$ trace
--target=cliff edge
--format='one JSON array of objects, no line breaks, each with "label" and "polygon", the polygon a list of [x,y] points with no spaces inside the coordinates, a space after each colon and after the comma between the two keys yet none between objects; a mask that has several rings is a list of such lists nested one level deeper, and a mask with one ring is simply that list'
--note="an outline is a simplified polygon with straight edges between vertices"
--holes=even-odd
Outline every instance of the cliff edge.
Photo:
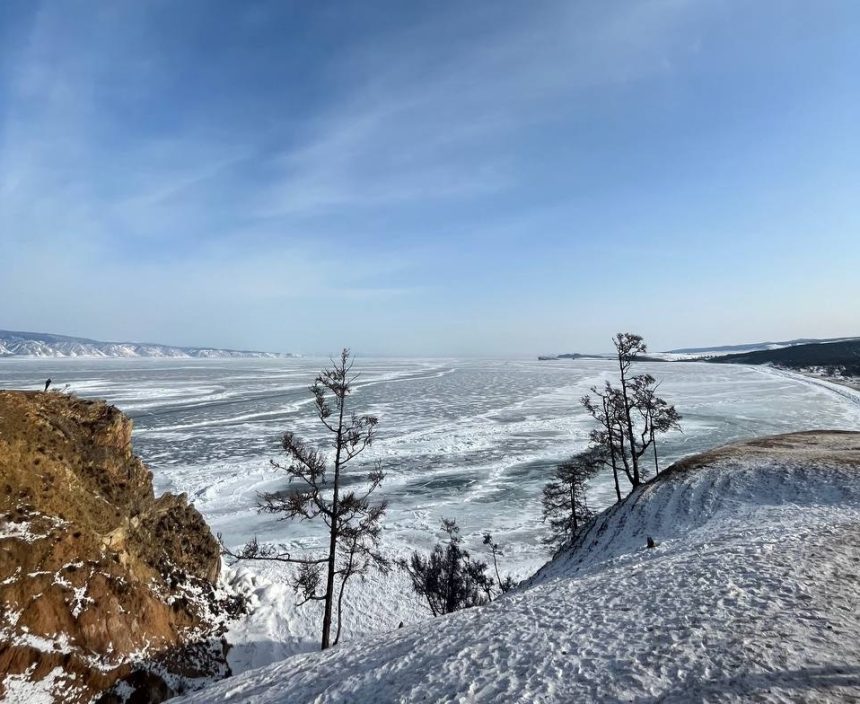
[{"label": "cliff edge", "polygon": [[76,702],[159,702],[187,688],[188,681],[226,675],[223,647],[217,641],[220,619],[229,606],[214,587],[220,564],[218,544],[199,512],[181,495],[154,496],[151,473],[131,451],[132,422],[115,408],[103,402],[81,400],[66,394],[4,391],[0,393],[0,671],[0,699]]}]

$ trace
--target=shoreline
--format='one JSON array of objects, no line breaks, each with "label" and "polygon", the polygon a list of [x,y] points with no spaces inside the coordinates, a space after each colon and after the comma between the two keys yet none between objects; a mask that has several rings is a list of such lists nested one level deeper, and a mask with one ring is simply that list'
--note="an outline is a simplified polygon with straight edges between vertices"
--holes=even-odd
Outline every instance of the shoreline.
[{"label": "shoreline", "polygon": [[855,381],[842,377],[836,378],[811,372],[792,370],[788,370],[809,378],[835,384],[860,392],[860,377]]}]

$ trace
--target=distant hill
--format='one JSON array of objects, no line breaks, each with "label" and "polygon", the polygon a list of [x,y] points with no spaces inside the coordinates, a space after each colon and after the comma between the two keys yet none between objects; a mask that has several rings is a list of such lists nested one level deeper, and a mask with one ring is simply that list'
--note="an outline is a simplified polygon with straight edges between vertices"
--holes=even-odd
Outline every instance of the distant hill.
[{"label": "distant hill", "polygon": [[120,358],[266,358],[292,357],[291,354],[212,348],[190,347],[182,347],[151,343],[123,342],[107,342],[84,338],[44,333],[0,330],[0,357],[87,357]]},{"label": "distant hill", "polygon": [[715,357],[707,361],[715,363],[757,364],[769,364],[796,369],[818,367],[838,371],[849,376],[860,376],[860,337],[836,342],[820,342],[812,344],[802,344],[771,350],[761,350]]},{"label": "distant hill", "polygon": [[564,353],[566,354],[552,355],[544,355],[538,356],[538,361],[548,361],[566,359],[606,359],[610,357],[607,355],[585,354],[575,353]]},{"label": "distant hill", "polygon": [[[553,361],[566,359],[571,360],[587,359],[590,360],[612,360],[616,359],[614,353],[598,354],[565,353],[557,355],[542,355],[538,356],[538,361]],[[667,360],[661,357],[645,355],[640,355],[636,360],[642,362],[662,362]]]},{"label": "distant hill", "polygon": [[[851,376],[860,376],[859,360],[850,352],[860,347],[860,337],[823,338],[799,338],[791,340],[705,347],[680,348],[662,352],[652,352],[637,358],[641,362],[686,361],[711,361],[725,363],[754,364],[774,364],[793,368],[822,367]],[[615,359],[613,353],[597,354],[568,353],[553,355],[540,355],[538,361],[546,361],[590,359]]]},{"label": "distant hill", "polygon": [[801,338],[785,341],[753,343],[710,347],[686,348],[668,350],[667,354],[680,354],[684,355],[697,354],[706,355],[718,353],[730,354],[736,353],[773,350],[802,345],[821,343],[829,343],[856,340],[860,340],[856,337],[818,339],[812,338]]}]

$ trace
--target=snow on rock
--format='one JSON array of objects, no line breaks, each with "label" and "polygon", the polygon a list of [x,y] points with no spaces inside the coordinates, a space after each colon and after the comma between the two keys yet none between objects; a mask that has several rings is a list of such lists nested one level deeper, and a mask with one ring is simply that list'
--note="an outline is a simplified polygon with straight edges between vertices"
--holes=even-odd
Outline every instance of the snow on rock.
[{"label": "snow on rock", "polygon": [[242,608],[241,600],[213,585],[220,568],[219,544],[198,512],[183,495],[155,495],[151,473],[131,451],[132,422],[111,405],[56,393],[0,391],[0,701],[54,701],[81,704],[103,696],[105,701],[116,701],[105,691],[116,685],[115,695],[131,688],[139,701],[156,701],[228,672],[221,636],[229,619]]},{"label": "snow on rock", "polygon": [[[379,637],[349,642],[322,653],[299,654],[268,667],[248,671],[181,700],[190,702],[541,702],[840,701],[860,699],[860,601],[857,597],[860,566],[860,433],[820,432],[778,436],[727,447],[685,460],[598,517],[578,544],[562,552],[518,589],[491,604],[400,629]],[[648,535],[658,543],[652,550],[645,547]]]},{"label": "snow on rock", "polygon": [[40,679],[34,681],[32,677],[37,667],[32,665],[27,671],[18,675],[9,675],[5,681],[6,692],[3,701],[7,704],[52,704],[63,699],[76,678],[74,674],[65,673],[61,667],[55,667]]}]

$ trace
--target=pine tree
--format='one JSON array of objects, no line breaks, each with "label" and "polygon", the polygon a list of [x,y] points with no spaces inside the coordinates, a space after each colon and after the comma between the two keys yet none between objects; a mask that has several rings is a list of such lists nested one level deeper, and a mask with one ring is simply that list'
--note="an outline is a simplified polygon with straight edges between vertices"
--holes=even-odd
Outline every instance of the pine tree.
[{"label": "pine tree", "polygon": [[546,484],[543,490],[543,520],[549,524],[550,534],[546,542],[553,545],[560,546],[569,542],[575,537],[593,514],[588,505],[586,494],[588,480],[598,473],[605,463],[606,459],[603,448],[592,447],[561,463],[555,468],[553,480]]},{"label": "pine tree", "polygon": [[426,557],[415,551],[408,560],[400,559],[396,563],[409,574],[414,591],[426,600],[433,616],[450,613],[462,609],[485,604],[492,600],[493,580],[488,576],[486,563],[472,559],[469,552],[462,547],[462,539],[455,521],[450,519],[442,519],[442,527],[447,535],[447,545],[438,543]]},{"label": "pine tree", "polygon": [[374,568],[387,573],[391,564],[379,551],[381,532],[380,521],[386,510],[386,502],[371,503],[370,496],[382,483],[384,475],[378,466],[365,473],[366,484],[362,490],[344,491],[345,467],[374,442],[378,420],[372,415],[357,415],[347,410],[348,400],[358,375],[352,373],[353,363],[348,349],[344,349],[339,358],[317,376],[310,390],[313,395],[316,415],[331,436],[331,456],[299,439],[291,432],[284,433],[281,444],[289,463],[270,462],[273,468],[286,474],[291,485],[288,490],[261,494],[259,507],[262,512],[280,514],[283,519],[317,521],[324,524],[329,545],[324,555],[295,557],[283,546],[262,545],[254,538],[236,553],[221,544],[224,553],[235,560],[269,560],[296,564],[299,568],[292,585],[302,596],[302,602],[324,601],[321,648],[332,646],[331,633],[335,603],[337,610],[337,626],[334,645],[341,635],[343,598],[348,579]]}]

